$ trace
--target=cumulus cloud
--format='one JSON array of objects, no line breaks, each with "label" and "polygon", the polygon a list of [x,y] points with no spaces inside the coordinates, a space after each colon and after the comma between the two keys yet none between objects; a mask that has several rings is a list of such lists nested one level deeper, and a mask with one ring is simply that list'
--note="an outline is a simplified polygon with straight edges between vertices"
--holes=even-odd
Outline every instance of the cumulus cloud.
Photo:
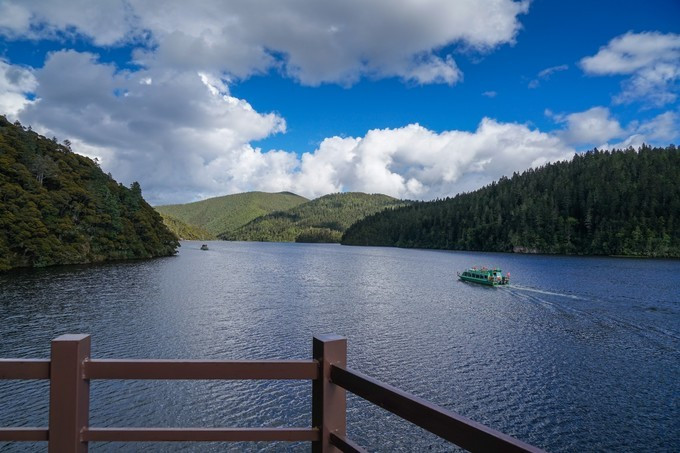
[{"label": "cumulus cloud", "polygon": [[582,112],[573,113],[565,115],[552,115],[557,122],[565,124],[565,128],[560,134],[566,142],[575,145],[595,145],[604,143],[611,139],[623,136],[625,132],[617,120],[611,117],[609,109],[605,107],[598,106]]},{"label": "cumulus cloud", "polygon": [[636,148],[645,143],[664,145],[680,137],[680,115],[673,111],[667,111],[645,122],[632,121],[624,127],[617,119],[613,117],[609,109],[605,107],[598,106],[585,111],[568,114],[555,114],[546,110],[546,114],[558,123],[563,124],[563,129],[554,134],[559,137],[567,144],[575,146],[596,147],[600,149],[618,149],[632,147]]},{"label": "cumulus cloud", "polygon": [[674,140],[677,140],[680,134],[680,116],[678,112],[668,111],[657,116],[649,121],[644,122],[637,127],[638,132],[653,141],[662,142],[670,142]]},{"label": "cumulus cloud", "polygon": [[449,55],[444,59],[432,55],[428,55],[422,60],[415,60],[411,62],[406,66],[402,68],[398,67],[393,71],[406,81],[413,81],[420,84],[441,83],[452,85],[462,79],[462,73],[458,68],[453,58]]},{"label": "cumulus cloud", "polygon": [[474,189],[507,174],[551,161],[568,158],[574,151],[557,137],[519,124],[483,119],[475,132],[456,131],[435,132],[416,124],[393,129],[369,130],[364,137],[331,137],[322,141],[315,151],[299,156],[292,151],[276,150],[265,151],[251,146],[251,142],[285,130],[285,121],[276,114],[256,112],[246,101],[231,96],[227,81],[210,72],[170,72],[151,69],[124,72],[109,64],[100,62],[94,54],[72,51],[50,53],[43,67],[30,74],[35,78],[28,86],[35,90],[36,100],[21,110],[20,119],[46,135],[70,140],[77,151],[100,159],[102,167],[127,184],[135,180],[141,181],[147,198],[154,203],[184,202],[217,195],[253,190],[275,191],[288,190],[310,197],[341,191],[380,192],[399,197],[429,199]]},{"label": "cumulus cloud", "polygon": [[33,93],[36,88],[37,83],[32,70],[20,66],[9,64],[7,61],[0,59],[0,113],[7,115],[10,120],[14,120],[19,111],[31,103],[27,96]]},{"label": "cumulus cloud", "polygon": [[528,11],[529,1],[497,0],[409,0],[396,3],[390,0],[326,2],[311,0],[248,0],[187,2],[179,0],[115,0],[99,3],[83,0],[3,0],[0,4],[0,35],[10,39],[83,39],[92,43],[94,48],[122,46],[131,47],[135,69],[125,69],[99,61],[97,54],[65,50],[49,54],[42,68],[27,69],[0,60],[0,107],[46,135],[70,140],[78,152],[100,159],[102,167],[127,184],[135,180],[142,182],[147,199],[155,203],[184,202],[216,195],[253,190],[291,190],[311,197],[344,190],[358,190],[425,199],[475,188],[513,169],[519,170],[568,155],[571,151],[556,138],[518,124],[502,124],[486,118],[475,132],[450,131],[438,133],[414,124],[395,129],[372,130],[362,137],[328,137],[313,152],[300,155],[288,150],[261,150],[250,143],[286,130],[285,119],[274,113],[256,112],[247,101],[231,96],[229,86],[233,81],[274,70],[311,86],[323,83],[351,84],[362,78],[396,77],[414,84],[456,84],[464,77],[452,54],[457,51],[486,53],[503,44],[513,44],[520,27],[519,16]]},{"label": "cumulus cloud", "polygon": [[612,143],[607,142],[602,144],[597,148],[604,149],[625,149],[629,147],[638,148],[644,144],[653,145],[665,145],[680,138],[680,115],[676,112],[668,111],[642,123],[632,122],[627,128],[627,132],[620,141]]},{"label": "cumulus cloud", "polygon": [[0,5],[0,33],[11,38],[20,37],[34,39],[64,37],[78,33],[91,39],[95,45],[104,46],[125,42],[137,41],[144,37],[144,30],[140,28],[135,12],[125,0],[116,0],[94,3],[88,0],[53,1],[48,0],[4,0]]},{"label": "cumulus cloud", "polygon": [[671,33],[665,34],[656,32],[636,33],[630,32],[613,39],[605,46],[601,47],[596,55],[582,58],[580,65],[587,74],[596,75],[625,75],[629,76],[622,84],[622,92],[613,99],[617,103],[629,103],[635,101],[642,101],[647,104],[659,107],[677,100],[678,82],[680,78],[680,35]]},{"label": "cumulus cloud", "polygon": [[50,37],[80,33],[100,46],[137,43],[136,60],[148,68],[161,66],[178,70],[196,69],[241,78],[276,68],[306,84],[313,85],[326,82],[350,84],[362,77],[398,77],[418,83],[455,83],[461,79],[461,73],[451,55],[439,53],[444,47],[455,45],[484,52],[503,44],[513,43],[520,26],[518,16],[528,11],[529,1],[497,0],[414,0],[395,2],[390,0],[326,2],[314,0],[248,0],[187,2],[182,0],[114,0],[105,2],[37,0],[5,0],[1,5],[0,33],[10,37]]},{"label": "cumulus cloud", "polygon": [[632,122],[624,128],[605,107],[595,107],[586,111],[553,116],[557,122],[564,125],[563,129],[550,133],[542,132],[522,124],[501,122],[488,118],[482,120],[474,132],[455,130],[436,132],[414,123],[400,128],[369,130],[365,136],[348,138],[334,137],[326,139],[311,153],[305,153],[289,174],[280,190],[291,190],[309,197],[316,197],[330,192],[347,191],[379,192],[402,198],[431,199],[474,190],[503,176],[551,162],[569,159],[574,155],[576,145],[597,146],[601,149],[636,147],[657,142],[664,144],[678,137],[679,113],[668,111],[642,123]]},{"label": "cumulus cloud", "polygon": [[231,96],[226,85],[218,76],[204,73],[175,73],[150,70],[119,71],[112,65],[100,63],[95,55],[70,51],[60,51],[50,55],[42,68],[34,71],[36,102],[25,106],[19,115],[21,121],[48,135],[71,140],[76,150],[100,159],[103,167],[127,183],[136,180],[142,182],[150,199],[161,202],[166,193],[171,198],[180,192],[194,197],[251,189],[242,182],[256,176],[262,167],[272,166],[282,167],[275,153],[264,155],[247,144],[285,130],[285,122],[279,115],[258,113],[245,101]]},{"label": "cumulus cloud", "polygon": [[6,2],[2,2],[0,5],[0,32],[11,37],[18,35],[25,35],[30,31],[31,25],[31,11],[23,5]]},{"label": "cumulus cloud", "polygon": [[[300,156],[291,150],[261,150],[250,143],[287,130],[285,120],[277,114],[256,112],[249,103],[230,94],[231,81],[274,69],[311,85],[329,82],[350,84],[362,77],[398,77],[413,84],[455,84],[464,77],[450,53],[452,44],[482,52],[513,41],[519,28],[518,15],[526,12],[529,3],[506,0],[464,1],[433,0],[320,2],[313,0],[285,0],[263,4],[263,0],[206,1],[193,5],[183,1],[123,0],[94,4],[88,1],[5,0],[0,5],[0,33],[8,37],[51,38],[78,34],[89,38],[96,46],[133,45],[139,69],[124,69],[99,61],[97,54],[64,50],[49,55],[42,68],[28,69],[0,59],[0,107],[44,134],[70,140],[76,151],[100,159],[103,168],[125,183],[141,181],[147,199],[156,204],[192,201],[207,197],[252,190],[275,191],[288,190],[310,197],[341,191],[379,192],[403,198],[430,199],[472,190],[512,172],[571,157],[576,146],[676,140],[679,113],[668,111],[646,122],[621,125],[604,106],[580,112],[552,116],[562,128],[550,134],[523,125],[484,118],[475,131],[433,131],[415,123],[392,129],[374,129],[359,137],[328,137],[313,151]],[[675,44],[660,45],[664,50],[652,59],[638,58],[625,69],[630,78],[629,92],[647,90],[638,79],[672,94]],[[591,73],[604,73],[607,64],[590,61],[581,64]],[[555,66],[539,72],[538,79],[547,78],[567,66]],[[624,63],[610,65],[610,71],[623,71]],[[646,72],[650,68],[663,77],[656,79]],[[496,93],[490,90],[482,95],[492,98]]]},{"label": "cumulus cloud", "polygon": [[437,132],[416,124],[390,129],[374,129],[359,137],[328,137],[313,151],[300,156],[289,150],[264,150],[251,146],[251,142],[285,131],[285,120],[276,114],[256,112],[247,102],[230,95],[228,81],[218,74],[205,71],[173,71],[157,68],[123,71],[110,64],[100,62],[95,54],[72,51],[60,51],[49,55],[43,68],[32,70],[4,65],[3,69],[15,92],[35,92],[35,100],[22,106],[18,118],[47,135],[70,140],[77,151],[101,160],[103,168],[127,184],[135,180],[141,181],[147,199],[156,204],[191,201],[212,196],[253,190],[274,191],[288,190],[310,197],[341,191],[379,192],[403,198],[432,199],[475,189],[512,172],[571,157],[575,146],[621,147],[677,139],[679,113],[670,110],[642,123],[632,122],[624,127],[606,107],[597,107],[577,113],[551,115],[563,129],[548,133],[515,123],[506,123],[484,118],[474,132],[452,130]]},{"label": "cumulus cloud", "polygon": [[315,152],[303,154],[299,170],[293,177],[293,186],[298,192],[311,196],[343,190],[383,193],[402,198],[427,199],[454,195],[459,192],[472,190],[508,174],[554,161],[570,158],[574,151],[556,137],[515,123],[501,123],[485,117],[474,132],[452,130],[438,133],[416,124],[394,129],[376,129],[359,138],[344,138],[335,137],[324,140]]}]

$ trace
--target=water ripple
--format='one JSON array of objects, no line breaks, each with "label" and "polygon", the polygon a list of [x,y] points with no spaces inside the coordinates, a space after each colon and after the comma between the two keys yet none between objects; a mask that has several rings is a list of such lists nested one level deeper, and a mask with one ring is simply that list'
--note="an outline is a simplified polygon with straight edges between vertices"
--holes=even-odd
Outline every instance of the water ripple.
[{"label": "water ripple", "polygon": [[[187,242],[177,258],[135,262],[23,271],[0,275],[0,357],[49,357],[50,340],[63,333],[92,333],[93,358],[310,359],[311,337],[326,332],[347,336],[349,366],[441,406],[551,451],[676,451],[680,445],[680,384],[680,287],[669,277],[680,272],[678,261],[593,259],[347,247],[303,244],[211,243],[209,253],[198,251],[198,243]],[[94,381],[91,387],[91,425],[96,426],[302,427],[311,425],[311,383],[302,381]],[[348,399],[349,436],[372,451],[457,451],[450,444],[351,394]],[[0,426],[47,425],[47,382],[0,381]],[[309,451],[308,443],[121,444],[113,443],[92,444],[91,451]],[[471,265],[491,262],[512,272],[514,282],[510,288],[486,288],[455,281],[455,272]],[[42,450],[45,444],[0,444],[0,452]],[[621,283],[597,279],[604,271],[621,277]]]}]

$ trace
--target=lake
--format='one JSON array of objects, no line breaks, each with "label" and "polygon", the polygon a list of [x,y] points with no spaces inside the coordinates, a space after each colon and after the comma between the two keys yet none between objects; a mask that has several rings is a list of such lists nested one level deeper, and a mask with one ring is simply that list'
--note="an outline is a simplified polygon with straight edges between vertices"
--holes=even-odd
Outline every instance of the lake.
[{"label": "lake", "polygon": [[[0,357],[49,358],[50,340],[64,333],[91,333],[93,358],[272,359],[310,359],[314,334],[335,333],[348,338],[348,364],[353,368],[472,419],[550,451],[679,451],[680,443],[680,261],[607,258],[541,256],[282,243],[209,242],[210,251],[200,251],[200,242],[184,241],[177,257],[133,262],[52,268],[0,274]],[[207,426],[212,427],[311,426],[311,383],[294,381],[93,381],[91,388],[91,426]],[[370,451],[453,451],[453,446],[373,405],[348,396],[348,435]],[[47,426],[48,386],[46,382],[0,381],[0,426]],[[262,443],[220,444],[92,444],[91,451],[307,451],[310,444]],[[513,275],[510,287],[490,288],[458,281],[455,273],[473,265],[499,266]],[[45,444],[0,444],[0,451],[29,451],[46,449]]]}]

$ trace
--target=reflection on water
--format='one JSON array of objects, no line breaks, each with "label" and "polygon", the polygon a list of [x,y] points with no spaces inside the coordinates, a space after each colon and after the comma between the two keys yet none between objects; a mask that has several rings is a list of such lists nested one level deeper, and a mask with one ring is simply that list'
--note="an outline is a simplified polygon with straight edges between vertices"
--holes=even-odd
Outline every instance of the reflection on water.
[{"label": "reflection on water", "polygon": [[[209,251],[200,251],[200,243],[184,242],[178,257],[136,262],[45,269],[0,275],[0,357],[49,357],[49,341],[62,333],[91,333],[94,358],[163,358],[264,359],[310,358],[312,335],[332,332],[348,337],[349,366],[475,420],[551,451],[672,451],[680,447],[680,423],[677,416],[680,399],[680,261],[553,257],[349,247],[313,244],[211,243]],[[311,384],[307,382],[249,381],[96,381],[92,383],[91,422],[92,426],[310,426]],[[348,434],[371,451],[451,451],[451,446],[378,408],[350,396],[348,406]],[[0,381],[0,426],[46,426],[48,385],[38,382]],[[92,451],[308,451],[308,444],[137,444],[92,444]],[[472,265],[496,265],[513,274],[513,284],[506,288],[488,288],[455,280],[456,272]],[[30,451],[45,445],[0,444],[0,451]]]}]

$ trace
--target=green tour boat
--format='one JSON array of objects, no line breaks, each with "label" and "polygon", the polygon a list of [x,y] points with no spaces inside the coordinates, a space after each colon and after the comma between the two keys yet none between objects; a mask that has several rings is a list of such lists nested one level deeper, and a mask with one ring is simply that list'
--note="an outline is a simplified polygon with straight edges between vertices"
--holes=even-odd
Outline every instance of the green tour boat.
[{"label": "green tour boat", "polygon": [[508,285],[510,281],[510,272],[503,276],[502,271],[500,268],[472,267],[472,268],[466,270],[461,274],[459,271],[458,276],[461,280],[491,286]]}]

